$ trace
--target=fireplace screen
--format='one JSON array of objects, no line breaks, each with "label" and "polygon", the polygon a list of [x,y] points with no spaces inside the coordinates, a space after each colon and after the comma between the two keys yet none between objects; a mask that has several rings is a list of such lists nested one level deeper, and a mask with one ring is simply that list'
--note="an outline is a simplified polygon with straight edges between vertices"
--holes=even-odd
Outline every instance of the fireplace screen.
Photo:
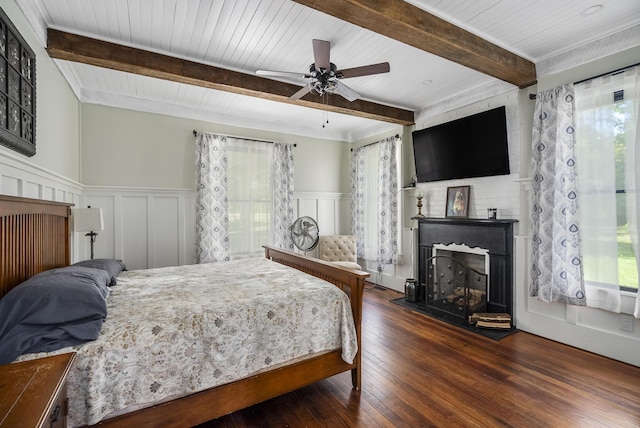
[{"label": "fireplace screen", "polygon": [[[481,271],[473,268],[468,265],[478,266],[477,258],[483,258],[483,256],[471,254],[464,254],[446,251],[440,251],[437,255],[427,259],[426,305],[462,318],[466,319],[475,312],[486,312],[487,298],[488,275]],[[448,253],[448,256],[441,253]]]}]

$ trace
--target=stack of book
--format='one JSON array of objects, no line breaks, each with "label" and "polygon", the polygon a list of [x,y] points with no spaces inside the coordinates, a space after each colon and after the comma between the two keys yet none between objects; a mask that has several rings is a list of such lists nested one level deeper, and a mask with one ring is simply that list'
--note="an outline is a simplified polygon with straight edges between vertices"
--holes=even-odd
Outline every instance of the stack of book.
[{"label": "stack of book", "polygon": [[507,329],[511,328],[511,316],[507,313],[475,313],[469,316],[469,323],[474,325],[478,327],[498,329]]}]

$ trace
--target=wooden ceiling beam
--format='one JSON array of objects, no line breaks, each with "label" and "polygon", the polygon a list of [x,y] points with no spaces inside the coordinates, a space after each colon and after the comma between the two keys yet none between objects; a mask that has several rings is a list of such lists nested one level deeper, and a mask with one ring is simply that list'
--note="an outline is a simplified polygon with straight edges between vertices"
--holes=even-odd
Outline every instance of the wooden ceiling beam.
[{"label": "wooden ceiling beam", "polygon": [[412,125],[414,121],[414,112],[362,100],[349,101],[339,96],[331,96],[323,102],[322,97],[312,94],[308,94],[300,100],[292,101],[287,98],[299,90],[300,86],[281,82],[261,77],[139,49],[48,28],[47,52],[51,58],[76,62],[162,79],[281,102],[403,125]]},{"label": "wooden ceiling beam", "polygon": [[535,84],[537,80],[535,64],[492,43],[404,1],[392,0],[292,0],[298,3],[375,32],[430,53],[523,88]]}]

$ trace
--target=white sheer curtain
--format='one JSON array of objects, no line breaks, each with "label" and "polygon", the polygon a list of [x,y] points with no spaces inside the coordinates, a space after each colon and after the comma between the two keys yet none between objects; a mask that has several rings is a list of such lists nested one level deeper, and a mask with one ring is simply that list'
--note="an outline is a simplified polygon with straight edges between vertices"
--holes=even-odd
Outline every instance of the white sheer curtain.
[{"label": "white sheer curtain", "polygon": [[537,94],[532,136],[533,202],[532,221],[533,225],[531,281],[530,294],[547,303],[556,301],[574,305],[586,305],[586,299],[583,281],[580,247],[580,228],[577,216],[578,191],[576,184],[575,128],[574,115],[575,111],[573,85],[567,85]]},{"label": "white sheer curtain", "polygon": [[352,231],[356,236],[357,253],[359,258],[386,264],[397,262],[398,243],[397,238],[398,216],[398,180],[397,147],[396,137],[391,137],[370,145],[361,147],[353,150],[351,161],[351,217]]},{"label": "white sheer curtain", "polygon": [[196,136],[196,263],[206,263],[218,261],[230,260],[229,245],[229,230],[227,187],[227,142],[224,136],[198,132]]},{"label": "white sheer curtain", "polygon": [[230,244],[233,259],[263,256],[262,244],[273,244],[273,178],[272,174],[273,144],[258,141],[227,137],[228,145],[228,174],[226,178],[228,188],[229,210]]},{"label": "white sheer curtain", "polygon": [[[621,298],[619,285],[618,250],[618,225],[626,222],[635,256],[636,266],[638,266],[638,214],[640,210],[638,195],[640,155],[638,126],[640,99],[640,67],[634,67],[623,72],[592,79],[576,86],[576,105],[578,113],[578,153],[579,159],[578,172],[580,196],[580,222],[582,230],[587,306],[620,313]],[[624,177],[616,177],[615,151],[621,149],[619,134],[624,136]],[[635,318],[640,317],[640,300],[636,296]],[[626,193],[616,194],[617,188],[623,188]],[[618,93],[620,99],[614,103],[614,93]],[[617,202],[621,198],[626,205]]]}]

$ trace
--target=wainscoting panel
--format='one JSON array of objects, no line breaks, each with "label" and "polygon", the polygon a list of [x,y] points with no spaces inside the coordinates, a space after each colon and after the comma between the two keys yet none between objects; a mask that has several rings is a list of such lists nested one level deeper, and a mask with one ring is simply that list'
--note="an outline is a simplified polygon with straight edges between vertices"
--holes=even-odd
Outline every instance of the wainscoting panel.
[{"label": "wainscoting panel", "polygon": [[[52,172],[34,165],[30,162],[14,156],[0,153],[0,194],[38,199],[72,203],[78,206],[81,196],[82,186],[78,183],[60,176]],[[72,234],[72,252],[71,256],[72,262],[79,259],[78,247],[75,234]]]},{"label": "wainscoting panel", "polygon": [[[180,235],[180,203],[179,198],[171,197],[158,197],[153,199],[153,205],[150,210],[153,213],[152,218],[151,239],[152,257],[155,262],[161,266],[180,265],[179,249]],[[158,233],[158,231],[163,231],[163,233]]]},{"label": "wainscoting panel", "polygon": [[[96,258],[111,258],[122,259],[129,269],[138,269],[180,265],[195,263],[195,191],[188,189],[170,189],[98,187],[88,186],[83,191],[83,205],[103,208],[104,230],[100,232],[96,240],[94,251]],[[349,195],[330,193],[309,193],[294,194],[295,217],[303,215],[311,216],[318,221],[321,234],[349,234],[349,220],[348,213]],[[81,245],[80,258],[89,258],[90,251],[88,237],[76,236]]]},{"label": "wainscoting panel", "polygon": [[0,193],[7,195],[57,201],[62,202],[77,203],[79,201],[82,188],[81,184],[65,178],[45,169],[34,165],[28,161],[20,159],[16,157],[4,155],[0,152]]},{"label": "wainscoting panel", "polygon": [[[153,236],[153,222],[148,207],[153,198],[142,196],[127,196],[122,199],[121,219],[122,223],[122,258],[130,269],[138,269],[161,266],[153,262],[152,255],[149,251],[153,243],[150,240],[150,236]],[[163,231],[164,234],[170,231]]]},{"label": "wainscoting panel", "polygon": [[298,192],[293,195],[296,199],[295,207],[296,211],[295,217],[305,216],[309,216],[313,218],[317,221],[319,229],[321,235],[327,235],[350,234],[350,194],[334,193]]},{"label": "wainscoting panel", "polygon": [[[114,258],[123,260],[129,269],[139,269],[189,264],[194,262],[195,199],[193,190],[187,189],[120,188],[93,187],[86,187],[83,194],[86,205],[103,209],[104,229],[97,238],[94,251],[96,257]],[[88,258],[88,244],[83,253]]]},{"label": "wainscoting panel", "polygon": [[337,235],[339,227],[339,219],[336,214],[338,203],[338,201],[333,199],[320,199],[318,205],[316,221],[318,222],[319,232],[322,235]]},{"label": "wainscoting panel", "polygon": [[20,189],[20,182],[17,178],[6,175],[1,177],[2,181],[1,183],[2,185],[0,189],[1,193],[3,194],[15,196],[22,196],[22,193]]},{"label": "wainscoting panel", "polygon": [[294,208],[296,211],[295,218],[303,216],[308,216],[313,218],[317,220],[318,216],[318,202],[317,198],[305,196],[300,197],[296,198],[296,202],[294,204]]},{"label": "wainscoting panel", "polygon": [[[45,194],[45,187],[40,183],[29,181],[23,181],[22,190],[22,196],[30,198],[39,199],[47,199],[47,196]],[[51,195],[48,196],[51,197]]]}]

